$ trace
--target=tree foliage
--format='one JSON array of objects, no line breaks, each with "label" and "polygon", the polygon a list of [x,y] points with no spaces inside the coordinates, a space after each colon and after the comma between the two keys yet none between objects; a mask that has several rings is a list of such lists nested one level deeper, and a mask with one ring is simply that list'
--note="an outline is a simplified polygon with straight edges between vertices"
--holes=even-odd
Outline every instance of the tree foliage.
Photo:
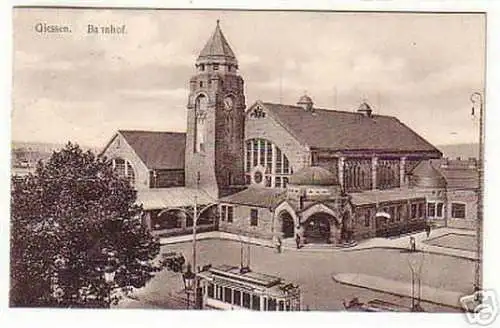
[{"label": "tree foliage", "polygon": [[[133,288],[141,288],[160,268],[160,264],[154,262],[160,250],[158,242],[150,234],[141,221],[142,209],[135,204],[136,193],[128,181],[117,176],[106,159],[95,156],[91,151],[85,152],[78,146],[68,143],[64,149],[54,152],[46,163],[38,163],[35,173],[24,177],[13,177],[11,187],[11,271],[10,300],[11,306],[107,307]],[[106,282],[104,271],[115,273],[113,282]]]}]

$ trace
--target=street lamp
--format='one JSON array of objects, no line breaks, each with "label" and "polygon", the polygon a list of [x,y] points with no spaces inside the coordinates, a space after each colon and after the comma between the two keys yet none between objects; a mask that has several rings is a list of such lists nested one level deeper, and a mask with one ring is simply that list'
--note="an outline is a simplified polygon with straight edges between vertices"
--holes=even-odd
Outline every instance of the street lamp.
[{"label": "street lamp", "polygon": [[[420,304],[421,296],[421,274],[424,258],[424,252],[420,251],[409,251],[408,254],[408,258],[407,258],[411,273],[412,287],[411,296],[412,294],[412,311],[421,310]],[[415,302],[415,280],[417,280],[418,286],[418,295],[417,302]]]},{"label": "street lamp", "polygon": [[190,293],[193,292],[194,288],[195,288],[196,274],[192,272],[191,267],[192,266],[188,263],[186,272],[182,275],[183,280],[186,293],[187,297],[187,309],[189,309],[190,305]]}]

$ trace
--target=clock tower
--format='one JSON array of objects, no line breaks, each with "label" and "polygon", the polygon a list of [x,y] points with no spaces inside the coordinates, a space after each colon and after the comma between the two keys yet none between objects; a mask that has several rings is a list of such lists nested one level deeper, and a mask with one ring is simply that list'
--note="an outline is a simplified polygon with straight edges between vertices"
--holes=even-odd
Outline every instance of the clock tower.
[{"label": "clock tower", "polygon": [[187,130],[185,164],[185,178],[187,187],[203,189],[213,197],[218,198],[234,192],[236,187],[244,185],[244,175],[243,158],[245,106],[244,83],[242,78],[238,73],[238,62],[221,30],[217,20],[217,25],[212,35],[202,50],[196,62],[196,73],[190,80],[190,90],[187,108]]}]

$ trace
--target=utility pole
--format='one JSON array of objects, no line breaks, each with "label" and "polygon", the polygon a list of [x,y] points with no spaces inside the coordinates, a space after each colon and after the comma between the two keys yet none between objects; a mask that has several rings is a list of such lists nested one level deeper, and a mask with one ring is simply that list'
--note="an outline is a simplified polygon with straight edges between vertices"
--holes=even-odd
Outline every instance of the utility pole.
[{"label": "utility pole", "polygon": [[478,258],[476,262],[474,288],[476,292],[482,289],[482,235],[483,213],[483,190],[484,150],[484,138],[483,134],[484,120],[484,113],[483,98],[482,94],[478,92],[471,93],[470,99],[473,104],[472,111],[472,116],[475,116],[475,105],[479,103],[479,146],[478,171],[478,185],[477,198],[478,196],[477,205],[477,215],[476,230],[477,246]]}]

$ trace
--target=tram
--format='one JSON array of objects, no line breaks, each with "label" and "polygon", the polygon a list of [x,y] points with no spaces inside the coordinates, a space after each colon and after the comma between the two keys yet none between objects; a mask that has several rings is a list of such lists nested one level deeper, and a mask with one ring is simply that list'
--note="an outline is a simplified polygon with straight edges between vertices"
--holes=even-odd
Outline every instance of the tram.
[{"label": "tram", "polygon": [[267,311],[301,311],[301,292],[299,287],[276,276],[251,271],[250,269],[227,265],[221,265],[216,267],[207,266],[198,274],[202,288],[203,300],[203,308],[208,308],[226,310],[244,310]]}]

